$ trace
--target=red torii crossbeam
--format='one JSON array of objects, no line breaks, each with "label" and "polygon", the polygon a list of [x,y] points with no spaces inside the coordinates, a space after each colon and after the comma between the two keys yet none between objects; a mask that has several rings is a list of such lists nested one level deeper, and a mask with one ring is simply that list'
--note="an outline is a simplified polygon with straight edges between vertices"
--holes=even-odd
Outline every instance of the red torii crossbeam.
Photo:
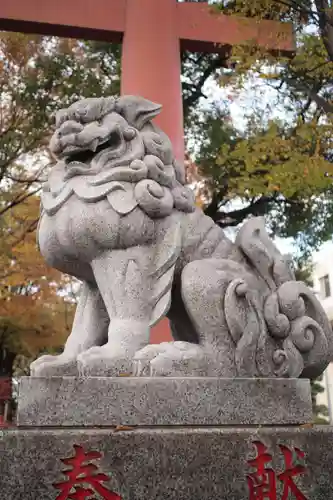
[{"label": "red torii crossbeam", "polygon": [[[180,52],[184,50],[211,53],[226,53],[230,46],[252,43],[272,51],[290,55],[294,50],[294,38],[291,24],[264,20],[260,21],[220,14],[214,11],[208,3],[180,3],[175,0],[0,0],[0,30],[15,31],[123,43],[122,58],[121,94],[140,95],[163,105],[163,111],[156,119],[157,123],[169,136],[173,143],[176,157],[181,161],[184,157],[184,142]],[[155,342],[172,339],[166,319],[153,329],[151,340]]]},{"label": "red torii crossbeam", "polygon": [[112,42],[123,42],[122,59],[122,75],[121,88],[122,94],[132,94],[141,95],[163,105],[163,111],[156,121],[172,140],[177,158],[182,160],[184,156],[183,120],[180,55],[181,50],[216,53],[225,51],[229,47],[250,42],[269,50],[285,53],[291,52],[295,49],[291,24],[265,20],[259,21],[215,13],[209,3],[180,3],[174,0],[16,0],[0,0],[0,30],[17,31]]}]

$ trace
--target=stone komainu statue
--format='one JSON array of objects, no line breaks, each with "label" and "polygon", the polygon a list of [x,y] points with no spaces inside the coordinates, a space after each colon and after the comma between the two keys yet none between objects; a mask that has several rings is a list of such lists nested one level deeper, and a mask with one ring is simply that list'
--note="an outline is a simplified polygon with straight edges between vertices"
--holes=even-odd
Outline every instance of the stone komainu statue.
[{"label": "stone komainu statue", "polygon": [[[191,190],[185,186],[184,166],[176,162],[169,139],[151,120],[162,107],[139,97],[125,96],[120,98],[93,98],[80,101],[57,114],[55,131],[49,147],[59,160],[52,168],[42,193],[42,211],[39,226],[39,247],[48,264],[83,281],[82,291],[72,330],[61,355],[41,357],[31,365],[32,376],[66,375],[115,376],[123,374],[167,376],[273,377],[315,377],[323,371],[332,358],[333,342],[331,327],[321,306],[311,291],[302,283],[296,281],[290,266],[268,238],[262,218],[253,218],[244,224],[234,243],[228,240],[221,229],[195,206]],[[150,328],[165,315],[170,319],[174,342],[148,346]]]}]

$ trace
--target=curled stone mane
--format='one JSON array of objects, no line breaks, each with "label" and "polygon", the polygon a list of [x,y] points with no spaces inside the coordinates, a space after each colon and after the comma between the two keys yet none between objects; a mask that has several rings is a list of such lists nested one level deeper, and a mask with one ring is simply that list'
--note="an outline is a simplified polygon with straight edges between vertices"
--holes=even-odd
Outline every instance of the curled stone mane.
[{"label": "curled stone mane", "polygon": [[[195,210],[193,193],[185,184],[185,175],[184,166],[175,160],[170,139],[150,120],[161,111],[161,106],[139,97],[125,96],[118,99],[110,98],[90,98],[75,103],[67,109],[59,111],[56,116],[56,130],[50,142],[50,149],[59,160],[53,170],[57,175],[56,183],[52,181],[52,174],[44,193],[44,207],[50,214],[56,212],[61,205],[54,203],[64,189],[69,190],[83,200],[93,202],[106,196],[116,212],[119,204],[114,200],[119,199],[119,191],[122,192],[121,213],[127,213],[138,206],[151,217],[165,217],[171,214],[174,209],[184,212],[191,212]],[[69,196],[61,196],[65,200]]]}]

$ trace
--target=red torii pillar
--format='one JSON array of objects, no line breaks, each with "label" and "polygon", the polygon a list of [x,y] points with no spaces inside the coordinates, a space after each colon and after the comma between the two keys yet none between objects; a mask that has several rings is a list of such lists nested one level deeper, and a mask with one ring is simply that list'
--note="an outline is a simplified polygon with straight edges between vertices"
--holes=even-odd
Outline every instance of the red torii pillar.
[{"label": "red torii pillar", "polygon": [[[274,52],[291,53],[294,49],[294,41],[291,24],[272,21],[259,21],[215,13],[209,3],[179,3],[175,0],[59,0],[55,1],[39,0],[0,0],[0,29],[88,39],[103,40],[113,42],[123,41],[121,93],[140,95],[163,105],[163,111],[156,119],[157,123],[170,137],[174,146],[175,156],[181,161],[184,157],[184,142],[180,52],[184,50],[215,53],[219,52],[223,53],[231,46],[250,42]],[[152,341],[170,340],[169,326],[165,320],[153,330]]]},{"label": "red torii pillar", "polygon": [[177,4],[175,0],[133,0],[128,3],[122,57],[122,71],[121,90],[122,94],[137,94],[163,105],[162,114],[157,120],[162,129],[168,134],[172,141],[176,157],[181,160],[184,158],[184,143],[183,120],[182,93],[180,76],[181,72],[180,57],[180,42],[177,27]]}]

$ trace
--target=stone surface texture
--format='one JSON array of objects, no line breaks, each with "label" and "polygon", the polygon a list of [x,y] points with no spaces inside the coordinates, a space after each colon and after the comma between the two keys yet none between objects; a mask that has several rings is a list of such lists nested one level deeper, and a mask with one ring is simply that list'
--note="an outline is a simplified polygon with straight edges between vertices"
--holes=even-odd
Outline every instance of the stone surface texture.
[{"label": "stone surface texture", "polygon": [[310,384],[308,380],[294,379],[210,379],[190,377],[186,379],[165,377],[157,378],[118,377],[114,378],[39,378],[27,377],[21,379],[18,412],[18,426],[67,426],[71,427],[125,425],[153,426],[180,425],[187,426],[204,425],[277,425],[304,424],[312,421],[312,410]]},{"label": "stone surface texture", "polygon": [[[92,430],[10,430],[2,432],[0,440],[1,471],[0,478],[0,491],[5,500],[54,500],[68,497],[53,486],[69,479],[62,472],[73,468],[68,464],[64,464],[61,460],[75,456],[80,449],[83,453],[96,452],[98,458],[84,463],[96,464],[96,473],[104,473],[109,480],[102,483],[105,488],[118,494],[121,500],[228,500],[246,500],[251,498],[247,476],[256,470],[247,462],[258,457],[254,442],[264,445],[273,460],[265,462],[265,469],[272,469],[275,475],[277,488],[277,499],[281,499],[283,482],[277,476],[286,469],[280,446],[287,447],[293,454],[289,471],[297,460],[303,471],[290,477],[303,496],[296,496],[289,491],[288,499],[329,500],[333,498],[333,429],[325,425],[321,428],[249,428],[237,429],[233,428],[139,429],[120,431],[114,429]],[[98,496],[93,487],[94,498],[119,498]],[[75,483],[88,489],[89,484]],[[74,446],[81,447],[76,453]]]},{"label": "stone surface texture", "polygon": [[[49,145],[58,162],[51,169],[41,197],[42,209],[38,233],[39,247],[48,264],[83,281],[82,291],[71,333],[60,356],[42,356],[31,365],[33,376],[75,375],[92,376],[114,376],[128,374],[141,376],[293,377],[311,377],[319,375],[331,360],[333,352],[333,334],[325,313],[310,289],[295,280],[290,264],[277,250],[267,235],[262,218],[250,219],[240,230],[234,244],[214,222],[195,206],[192,190],[185,186],[185,167],[175,159],[170,139],[151,121],[161,110],[161,106],[139,97],[124,96],[117,98],[93,98],[80,101],[57,113],[55,132]],[[166,314],[170,318],[175,342],[149,346],[149,328]]]}]

